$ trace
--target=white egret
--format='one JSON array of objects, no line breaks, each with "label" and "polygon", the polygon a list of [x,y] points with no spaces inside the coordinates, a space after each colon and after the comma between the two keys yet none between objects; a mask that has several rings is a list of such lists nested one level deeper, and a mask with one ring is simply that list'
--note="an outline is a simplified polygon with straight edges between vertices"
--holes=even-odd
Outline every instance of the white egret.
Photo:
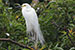
[{"label": "white egret", "polygon": [[28,3],[24,3],[23,5],[22,3],[22,15],[24,16],[26,23],[27,34],[28,33],[32,33],[30,34],[34,36],[31,37],[34,37],[35,43],[36,44],[37,44],[39,40],[42,45],[43,45],[45,41],[42,33],[40,29],[40,25],[39,24],[37,15],[34,8],[31,7]]}]

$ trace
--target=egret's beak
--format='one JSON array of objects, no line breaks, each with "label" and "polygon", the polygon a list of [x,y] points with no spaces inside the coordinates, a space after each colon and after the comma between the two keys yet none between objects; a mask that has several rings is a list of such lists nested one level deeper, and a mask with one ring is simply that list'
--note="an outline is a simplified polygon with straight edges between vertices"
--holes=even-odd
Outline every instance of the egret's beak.
[{"label": "egret's beak", "polygon": [[23,8],[21,6],[17,6],[17,8]]}]

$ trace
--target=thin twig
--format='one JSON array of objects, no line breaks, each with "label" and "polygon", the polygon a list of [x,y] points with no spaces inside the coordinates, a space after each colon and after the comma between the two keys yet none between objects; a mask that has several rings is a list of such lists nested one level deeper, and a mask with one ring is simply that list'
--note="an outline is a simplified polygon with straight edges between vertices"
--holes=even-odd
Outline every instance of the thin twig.
[{"label": "thin twig", "polygon": [[7,41],[17,45],[23,48],[26,48],[32,50],[31,48],[27,46],[17,42],[9,38],[0,38],[0,41]]}]

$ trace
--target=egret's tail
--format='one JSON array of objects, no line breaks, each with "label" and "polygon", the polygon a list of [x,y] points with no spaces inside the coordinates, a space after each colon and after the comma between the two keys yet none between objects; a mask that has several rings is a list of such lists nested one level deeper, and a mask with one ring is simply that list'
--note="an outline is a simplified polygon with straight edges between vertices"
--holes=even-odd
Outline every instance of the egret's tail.
[{"label": "egret's tail", "polygon": [[40,27],[39,23],[34,26],[32,25],[33,30],[32,28],[31,31],[30,31],[33,36],[32,37],[34,38],[31,38],[35,40],[35,42],[36,44],[39,40],[41,44],[44,45],[45,41],[42,33]]},{"label": "egret's tail", "polygon": [[37,32],[37,37],[41,44],[44,45],[45,41],[42,33],[40,29],[40,26],[39,26],[37,31],[36,34]]}]

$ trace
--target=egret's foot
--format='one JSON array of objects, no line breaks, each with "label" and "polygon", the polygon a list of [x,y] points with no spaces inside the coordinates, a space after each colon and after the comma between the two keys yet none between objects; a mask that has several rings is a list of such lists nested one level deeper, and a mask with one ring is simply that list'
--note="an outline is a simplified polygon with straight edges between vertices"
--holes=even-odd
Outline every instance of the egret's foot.
[{"label": "egret's foot", "polygon": [[35,50],[38,50],[38,47],[36,43],[34,47],[35,47]]},{"label": "egret's foot", "polygon": [[40,50],[47,50],[45,49],[46,47],[44,44]]}]

